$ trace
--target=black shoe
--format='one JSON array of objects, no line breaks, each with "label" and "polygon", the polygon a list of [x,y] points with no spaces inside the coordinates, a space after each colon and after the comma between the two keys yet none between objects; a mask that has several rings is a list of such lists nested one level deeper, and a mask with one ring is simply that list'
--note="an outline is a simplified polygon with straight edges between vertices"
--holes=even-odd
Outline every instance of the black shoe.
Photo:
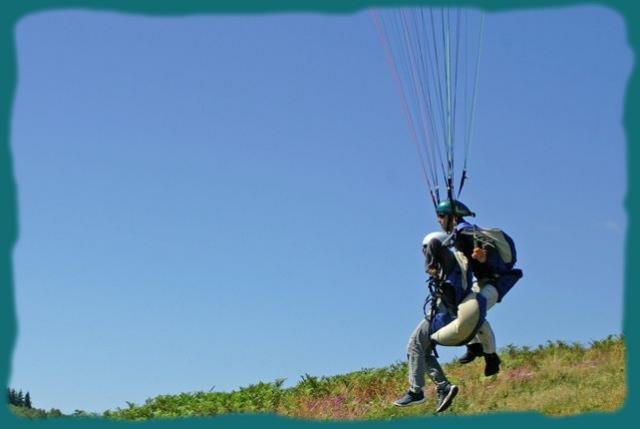
[{"label": "black shoe", "polygon": [[499,357],[495,352],[490,354],[484,354],[485,362],[485,366],[484,375],[489,376],[497,374],[500,370],[500,365],[501,361]]},{"label": "black shoe", "polygon": [[393,405],[400,407],[404,407],[422,403],[425,402],[425,398],[424,394],[422,390],[416,393],[409,390],[403,397],[393,402]]},{"label": "black shoe", "polygon": [[458,386],[450,384],[445,387],[437,389],[438,402],[437,404],[436,413],[442,412],[449,408],[458,392]]},{"label": "black shoe", "polygon": [[481,343],[474,343],[466,346],[467,350],[465,354],[458,359],[459,363],[464,364],[470,363],[477,357],[483,356],[483,351]]}]

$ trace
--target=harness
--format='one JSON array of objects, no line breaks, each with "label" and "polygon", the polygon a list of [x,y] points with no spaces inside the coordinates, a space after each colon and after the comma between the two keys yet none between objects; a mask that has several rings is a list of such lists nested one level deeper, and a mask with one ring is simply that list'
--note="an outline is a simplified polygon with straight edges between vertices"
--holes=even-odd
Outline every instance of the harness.
[{"label": "harness", "polygon": [[423,305],[423,313],[429,324],[429,334],[434,355],[438,357],[436,345],[453,346],[465,344],[475,336],[486,316],[486,301],[483,296],[472,292],[471,287],[471,273],[468,268],[466,257],[459,251],[453,253],[456,260],[454,268],[445,275],[442,270],[436,275],[430,276],[427,282],[429,293]]},{"label": "harness", "polygon": [[[423,313],[425,317],[429,322],[429,337],[433,331],[433,322],[438,312],[439,301],[443,303],[448,310],[450,310],[446,302],[443,298],[444,294],[442,290],[443,280],[439,277],[437,278],[430,276],[426,283],[430,294],[426,298],[423,307]],[[437,350],[437,344],[434,340],[430,340],[433,353],[436,358],[440,358]],[[428,314],[426,309],[429,304],[430,306]]]},{"label": "harness", "polygon": [[[445,292],[444,286],[446,282],[442,275],[436,277],[430,276],[427,282],[429,293],[425,300],[423,307],[423,313],[425,317],[429,322],[429,336],[445,325],[452,322],[457,316],[457,303],[451,300],[456,298],[449,295]],[[431,347],[434,355],[437,359],[439,356],[437,350],[438,343],[431,339]],[[444,313],[440,307],[441,303],[445,309]],[[427,313],[427,306],[429,309]]]},{"label": "harness", "polygon": [[[429,294],[426,298],[423,307],[423,313],[428,320],[432,320],[438,311],[438,307],[439,301],[444,304],[447,310],[455,315],[457,311],[455,304],[451,303],[448,297],[444,293],[442,287],[444,281],[440,278],[430,277],[427,281],[427,285],[429,290]],[[427,314],[426,308],[430,304],[429,314]]]}]

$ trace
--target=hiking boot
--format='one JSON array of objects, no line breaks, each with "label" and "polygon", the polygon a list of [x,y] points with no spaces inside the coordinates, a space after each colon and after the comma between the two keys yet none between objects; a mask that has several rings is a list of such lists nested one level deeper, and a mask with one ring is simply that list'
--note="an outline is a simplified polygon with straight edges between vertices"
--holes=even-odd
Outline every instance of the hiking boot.
[{"label": "hiking boot", "polygon": [[473,343],[466,346],[467,350],[465,354],[461,356],[458,360],[460,364],[466,364],[471,362],[477,357],[483,356],[483,349],[481,343]]},{"label": "hiking boot", "polygon": [[501,361],[499,357],[495,352],[490,354],[484,354],[485,362],[485,366],[484,375],[489,376],[497,374],[500,370],[500,365]]},{"label": "hiking boot", "polygon": [[442,412],[449,408],[458,392],[458,386],[451,384],[449,384],[444,387],[440,388],[439,386],[437,389],[437,394],[438,400],[437,404],[436,413]]},{"label": "hiking boot", "polygon": [[425,402],[425,396],[422,390],[418,392],[414,392],[409,390],[403,397],[393,402],[393,405],[400,407],[404,407],[419,404]]}]

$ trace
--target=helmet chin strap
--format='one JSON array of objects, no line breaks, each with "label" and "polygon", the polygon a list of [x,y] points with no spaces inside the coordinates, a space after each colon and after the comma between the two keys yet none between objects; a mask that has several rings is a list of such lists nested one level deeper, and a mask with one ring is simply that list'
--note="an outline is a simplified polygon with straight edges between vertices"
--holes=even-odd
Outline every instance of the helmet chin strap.
[{"label": "helmet chin strap", "polygon": [[450,174],[447,181],[447,196],[450,204],[450,208],[451,212],[447,218],[446,231],[448,234],[453,232],[454,223],[453,219],[456,212],[456,208],[455,201],[453,197],[453,187],[452,178]]},{"label": "helmet chin strap", "polygon": [[449,235],[450,234],[454,231],[455,224],[454,219],[454,215],[450,214],[451,215],[448,215],[446,226],[446,231]]}]

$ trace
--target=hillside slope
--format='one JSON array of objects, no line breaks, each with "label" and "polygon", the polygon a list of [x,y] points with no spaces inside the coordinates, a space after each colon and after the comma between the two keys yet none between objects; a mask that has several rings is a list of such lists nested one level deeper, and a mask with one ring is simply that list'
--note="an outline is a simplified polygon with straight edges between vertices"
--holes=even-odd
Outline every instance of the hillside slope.
[{"label": "hillside slope", "polygon": [[[482,375],[484,363],[480,360],[464,366],[455,362],[443,366],[451,381],[460,386],[460,392],[447,414],[468,415],[509,411],[534,411],[549,415],[562,416],[590,412],[613,412],[622,407],[626,393],[625,346],[622,338],[612,336],[592,343],[587,347],[558,341],[534,348],[509,346],[501,350],[502,370],[498,375],[487,378]],[[390,404],[406,390],[406,364],[398,363],[385,368],[363,370],[347,374],[328,377],[303,376],[301,381],[294,387],[282,388],[283,380],[267,383],[260,383],[228,393],[219,392],[211,393],[201,392],[161,396],[148,400],[142,405],[129,404],[129,408],[104,412],[106,418],[136,420],[198,416],[211,416],[229,413],[274,413],[295,418],[348,420],[357,419],[384,419],[433,414],[435,407],[434,392],[431,386],[426,391],[429,400],[424,404],[400,409]]]}]

